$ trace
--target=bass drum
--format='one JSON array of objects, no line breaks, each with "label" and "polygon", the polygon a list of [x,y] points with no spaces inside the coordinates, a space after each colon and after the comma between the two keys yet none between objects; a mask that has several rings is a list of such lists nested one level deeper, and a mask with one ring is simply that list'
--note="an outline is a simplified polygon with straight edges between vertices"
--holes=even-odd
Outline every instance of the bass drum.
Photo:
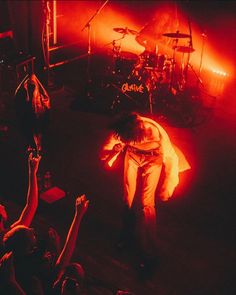
[{"label": "bass drum", "polygon": [[118,75],[120,75],[124,77],[128,77],[132,72],[134,68],[134,66],[137,62],[138,61],[138,57],[136,54],[129,52],[123,51],[119,53],[119,54],[115,59],[114,73]]},{"label": "bass drum", "polygon": [[125,106],[130,110],[145,111],[148,105],[148,101],[149,93],[147,87],[145,83],[141,78],[142,77],[134,76],[130,76],[126,79],[123,79],[123,80],[119,82],[119,88],[120,96]]}]

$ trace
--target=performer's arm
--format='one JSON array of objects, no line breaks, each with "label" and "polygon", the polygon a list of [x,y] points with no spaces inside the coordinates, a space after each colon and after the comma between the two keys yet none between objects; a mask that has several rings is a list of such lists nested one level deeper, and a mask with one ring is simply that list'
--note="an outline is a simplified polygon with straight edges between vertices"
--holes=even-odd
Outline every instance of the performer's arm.
[{"label": "performer's arm", "polygon": [[82,219],[88,207],[89,201],[87,200],[85,195],[84,195],[77,197],[75,205],[75,212],[74,217],[67,235],[66,241],[63,248],[61,253],[58,258],[56,264],[56,270],[59,271],[69,264],[71,258],[73,254],[77,237],[78,236],[78,232],[80,225]]},{"label": "performer's arm", "polygon": [[38,205],[38,189],[37,178],[37,174],[39,163],[41,159],[41,156],[33,157],[32,153],[30,153],[28,160],[29,182],[28,186],[27,201],[25,206],[19,218],[16,222],[11,225],[11,228],[16,227],[14,226],[21,225],[30,226],[31,223],[37,209]]},{"label": "performer's arm", "polygon": [[100,152],[100,159],[103,161],[108,161],[123,150],[125,145],[122,141],[117,138],[112,134],[111,134]]}]

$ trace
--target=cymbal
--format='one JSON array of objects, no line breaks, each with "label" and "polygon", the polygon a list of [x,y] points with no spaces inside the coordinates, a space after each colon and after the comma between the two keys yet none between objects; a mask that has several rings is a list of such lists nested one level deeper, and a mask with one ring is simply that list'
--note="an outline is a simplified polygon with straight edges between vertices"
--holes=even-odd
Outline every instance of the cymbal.
[{"label": "cymbal", "polygon": [[176,49],[176,51],[184,53],[191,53],[195,51],[196,50],[191,47],[185,46],[177,46],[172,49]]},{"label": "cymbal", "polygon": [[114,31],[122,34],[129,34],[136,35],[139,33],[137,31],[126,28],[113,28]]},{"label": "cymbal", "polygon": [[173,38],[177,38],[175,39],[182,38],[188,38],[191,36],[187,34],[179,33],[178,31],[175,33],[165,33],[162,35],[168,37]]}]

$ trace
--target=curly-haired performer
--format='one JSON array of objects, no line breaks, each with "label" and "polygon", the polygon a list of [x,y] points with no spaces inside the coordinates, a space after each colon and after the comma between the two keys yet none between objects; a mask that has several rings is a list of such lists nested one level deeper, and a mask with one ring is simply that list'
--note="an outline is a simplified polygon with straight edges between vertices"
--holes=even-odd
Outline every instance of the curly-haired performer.
[{"label": "curly-haired performer", "polygon": [[[101,159],[106,161],[110,166],[121,152],[124,152],[124,202],[125,206],[124,215],[124,229],[122,233],[122,240],[126,243],[136,233],[138,238],[137,242],[140,245],[145,257],[151,257],[155,256],[156,250],[156,220],[155,193],[158,185],[158,195],[162,201],[166,201],[171,197],[179,181],[178,172],[189,169],[190,167],[184,156],[179,157],[176,152],[178,149],[173,147],[168,135],[164,129],[154,120],[132,112],[122,116],[111,125],[112,132],[102,150]],[[141,191],[141,210],[137,210],[137,222],[135,222],[134,213],[131,208],[133,203],[137,185],[138,175],[141,175],[141,180],[142,184]],[[136,226],[136,231],[135,233],[134,226]],[[160,177],[163,170],[162,177]]]}]

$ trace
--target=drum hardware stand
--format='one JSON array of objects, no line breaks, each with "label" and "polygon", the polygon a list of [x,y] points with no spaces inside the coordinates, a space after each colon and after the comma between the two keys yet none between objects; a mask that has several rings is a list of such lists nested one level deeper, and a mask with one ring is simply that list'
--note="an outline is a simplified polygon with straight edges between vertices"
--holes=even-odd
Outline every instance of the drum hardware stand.
[{"label": "drum hardware stand", "polygon": [[179,82],[178,83],[179,90],[182,91],[184,90],[187,83],[188,68],[190,64],[189,62],[190,58],[190,53],[187,53],[187,60],[185,65],[184,62],[185,53],[183,51],[181,61],[181,73],[180,77],[181,77]]},{"label": "drum hardware stand", "polygon": [[113,67],[114,67],[112,71],[112,74],[116,74],[116,60],[118,60],[120,56],[121,46],[121,42],[120,45],[116,45],[116,42],[121,40],[125,37],[125,33],[122,37],[117,39],[113,40],[112,44],[113,46],[112,50],[113,54]]},{"label": "drum hardware stand", "polygon": [[92,52],[91,47],[91,23],[94,18],[98,15],[108,2],[110,0],[106,0],[96,11],[87,22],[84,26],[81,31],[84,31],[85,28],[88,28],[88,41],[87,58],[87,67],[86,71],[87,77],[87,84],[88,82],[87,89],[87,96],[88,98],[92,98],[90,93],[92,80],[91,79],[90,67],[91,63],[91,56]]},{"label": "drum hardware stand", "polygon": [[[203,57],[205,45],[205,41],[207,37],[207,36],[204,32],[201,34],[202,38],[202,43],[201,54],[199,67],[198,74],[194,71],[195,76],[197,77],[197,81],[204,87],[204,85],[201,78],[202,67]],[[216,99],[218,97],[213,95],[212,95],[202,90],[202,94],[203,93],[212,98]],[[191,63],[190,65],[190,66],[193,71],[192,65],[191,67]]]},{"label": "drum hardware stand", "polygon": [[149,91],[148,100],[149,98],[149,107],[150,113],[152,116],[153,112],[153,95],[152,91]]},{"label": "drum hardware stand", "polygon": [[[199,72],[199,76],[196,72],[190,62],[190,54],[193,50],[192,33],[191,27],[191,23],[189,19],[188,18],[189,31],[190,35],[189,33],[190,38],[189,43],[189,51],[186,53],[188,54],[187,59],[186,67],[182,68],[182,76],[181,74],[185,87],[187,80],[188,68],[190,67],[195,76],[197,80],[197,84],[199,85],[200,83],[203,87],[204,86],[201,78],[200,77],[201,70],[202,66],[203,54],[204,45],[204,40],[206,35],[204,33],[204,37],[202,34],[203,39],[201,55],[200,61]],[[183,54],[184,56],[184,53]]]},{"label": "drum hardware stand", "polygon": [[[181,80],[179,84],[180,90],[183,91],[186,86],[188,73],[188,68],[190,64],[190,53],[191,53],[193,49],[192,34],[191,23],[189,18],[188,18],[189,36],[189,42],[188,47],[186,52],[183,51],[181,65]],[[187,56],[186,65],[184,65],[184,54],[187,53]],[[191,68],[193,69],[192,66]]]},{"label": "drum hardware stand", "polygon": [[157,81],[161,78],[160,77],[158,78],[155,70],[151,70],[149,73],[150,79],[150,86],[148,86],[146,85],[148,90],[148,94],[149,110],[151,115],[153,114],[153,110],[154,100],[153,94],[154,90],[158,88],[157,84],[158,86],[160,82],[161,81]]},{"label": "drum hardware stand", "polygon": [[192,65],[190,62],[188,62],[187,67],[190,67],[196,78],[198,83],[204,87],[203,81],[202,80],[198,74],[197,74]]},{"label": "drum hardware stand", "polygon": [[172,92],[172,90],[174,82],[175,69],[176,61],[176,51],[178,42],[178,38],[177,38],[173,40],[173,47],[172,45],[173,51],[173,56],[171,62],[171,72],[170,81],[169,88],[169,92]]},{"label": "drum hardware stand", "polygon": [[[113,47],[112,52],[113,50],[113,63],[116,67],[116,61],[118,61],[120,57],[121,47],[121,43],[123,39],[124,39],[127,34],[127,32],[124,32],[122,37],[114,40],[113,41],[112,43]],[[116,69],[114,68],[112,72],[114,74],[116,74]],[[118,41],[120,41],[120,45],[116,45],[117,40]]]},{"label": "drum hardware stand", "polygon": [[104,47],[112,44],[113,48],[112,47],[113,57],[118,57],[120,53],[121,45],[116,45],[116,42],[123,39],[124,38],[126,34],[124,34],[121,38],[115,39],[111,42],[108,43],[104,45]]}]

